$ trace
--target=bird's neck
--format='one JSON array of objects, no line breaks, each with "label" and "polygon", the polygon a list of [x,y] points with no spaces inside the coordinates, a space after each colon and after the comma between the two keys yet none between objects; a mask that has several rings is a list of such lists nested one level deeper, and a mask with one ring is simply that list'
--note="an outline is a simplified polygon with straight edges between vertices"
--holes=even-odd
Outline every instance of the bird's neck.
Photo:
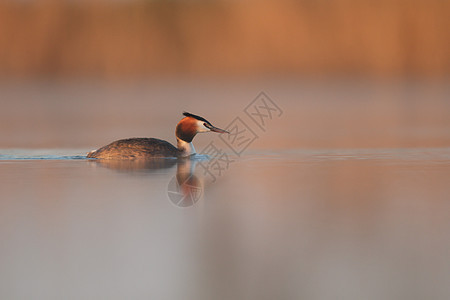
[{"label": "bird's neck", "polygon": [[184,157],[192,155],[197,153],[196,152],[192,142],[189,143],[178,138],[177,139],[177,145],[178,149],[182,152],[181,155],[182,156]]}]

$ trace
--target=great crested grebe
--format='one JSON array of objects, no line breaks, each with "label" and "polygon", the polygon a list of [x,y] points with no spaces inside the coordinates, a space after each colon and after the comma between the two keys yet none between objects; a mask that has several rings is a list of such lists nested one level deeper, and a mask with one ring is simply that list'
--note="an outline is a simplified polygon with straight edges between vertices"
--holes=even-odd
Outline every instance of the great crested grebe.
[{"label": "great crested grebe", "polygon": [[118,140],[111,143],[97,150],[92,151],[87,154],[87,158],[110,159],[145,159],[169,157],[187,157],[196,154],[192,141],[197,133],[205,132],[230,133],[212,125],[209,121],[199,116],[184,112],[183,114],[185,117],[177,124],[175,133],[177,140],[177,147],[166,141],[154,138],[134,138]]}]

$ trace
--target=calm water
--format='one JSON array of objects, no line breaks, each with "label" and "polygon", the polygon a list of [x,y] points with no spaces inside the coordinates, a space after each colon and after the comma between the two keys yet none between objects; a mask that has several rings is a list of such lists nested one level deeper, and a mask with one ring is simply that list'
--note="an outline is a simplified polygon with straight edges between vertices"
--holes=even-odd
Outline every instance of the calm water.
[{"label": "calm water", "polygon": [[145,299],[336,299],[446,299],[450,294],[449,282],[450,276],[450,200],[450,148],[424,149],[344,150],[292,150],[280,152],[250,152],[233,162],[214,182],[197,164],[195,172],[200,193],[193,206],[179,207],[169,198],[170,183],[181,167],[176,165],[157,168],[127,165],[109,165],[78,158],[85,152],[78,150],[0,150],[1,181],[0,228],[1,299]]},{"label": "calm water", "polygon": [[[0,89],[3,108],[0,113],[2,139],[0,146],[0,299],[450,299],[450,132],[448,86],[358,85],[354,88],[303,84],[265,87],[283,112],[279,118],[275,117],[262,129],[246,117],[244,109],[259,91],[256,87],[178,85],[177,92],[171,87],[91,87],[79,89],[30,85],[25,89],[13,85]],[[82,158],[86,152],[120,137],[151,136],[173,140],[173,129],[182,109],[202,114],[220,128],[239,116],[259,137],[238,157],[218,135],[206,134],[195,138],[197,150],[205,149],[212,140],[224,151],[208,159],[180,162],[170,160],[140,163],[119,162],[103,163]],[[153,113],[159,103],[154,98],[168,102],[157,114]],[[223,162],[220,173],[212,162]],[[223,152],[230,159],[224,168]],[[223,100],[210,105],[209,99]],[[166,100],[177,98],[186,102]]]}]

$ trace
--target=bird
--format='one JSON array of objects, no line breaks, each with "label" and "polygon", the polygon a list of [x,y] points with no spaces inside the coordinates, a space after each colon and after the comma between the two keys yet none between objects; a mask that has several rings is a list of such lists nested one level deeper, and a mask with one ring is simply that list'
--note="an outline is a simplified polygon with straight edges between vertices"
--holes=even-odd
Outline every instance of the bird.
[{"label": "bird", "polygon": [[196,152],[192,142],[197,133],[209,132],[224,133],[230,133],[227,131],[213,126],[209,121],[202,117],[184,111],[183,117],[178,123],[176,127],[175,133],[177,141],[177,147],[164,140],[153,138],[131,138],[118,140],[100,148],[92,151],[87,154],[86,158],[105,159],[136,160],[159,158],[182,158],[194,156]]}]

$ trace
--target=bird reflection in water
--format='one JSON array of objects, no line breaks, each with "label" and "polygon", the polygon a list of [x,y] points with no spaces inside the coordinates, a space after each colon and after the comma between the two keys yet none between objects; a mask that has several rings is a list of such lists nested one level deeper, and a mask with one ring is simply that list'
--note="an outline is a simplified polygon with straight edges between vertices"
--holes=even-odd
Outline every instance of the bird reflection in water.
[{"label": "bird reflection in water", "polygon": [[118,171],[124,173],[137,174],[149,174],[157,172],[163,169],[169,169],[176,165],[177,165],[176,175],[172,177],[167,187],[167,193],[170,201],[177,207],[190,207],[200,200],[203,195],[203,182],[202,177],[195,174],[196,164],[206,158],[181,158],[177,159],[157,158],[152,159],[140,160],[90,160],[90,163]]},{"label": "bird reflection in water", "polygon": [[130,174],[139,173],[153,173],[159,170],[172,168],[178,162],[177,159],[157,158],[152,159],[132,160],[109,160],[99,159],[89,160],[90,163],[125,173],[132,173]]},{"label": "bird reflection in water", "polygon": [[168,186],[168,195],[171,202],[178,207],[188,207],[192,206],[202,197],[203,193],[203,184],[202,179],[195,175],[195,168],[198,161],[189,159],[184,159],[178,162],[176,175],[170,182]]}]

